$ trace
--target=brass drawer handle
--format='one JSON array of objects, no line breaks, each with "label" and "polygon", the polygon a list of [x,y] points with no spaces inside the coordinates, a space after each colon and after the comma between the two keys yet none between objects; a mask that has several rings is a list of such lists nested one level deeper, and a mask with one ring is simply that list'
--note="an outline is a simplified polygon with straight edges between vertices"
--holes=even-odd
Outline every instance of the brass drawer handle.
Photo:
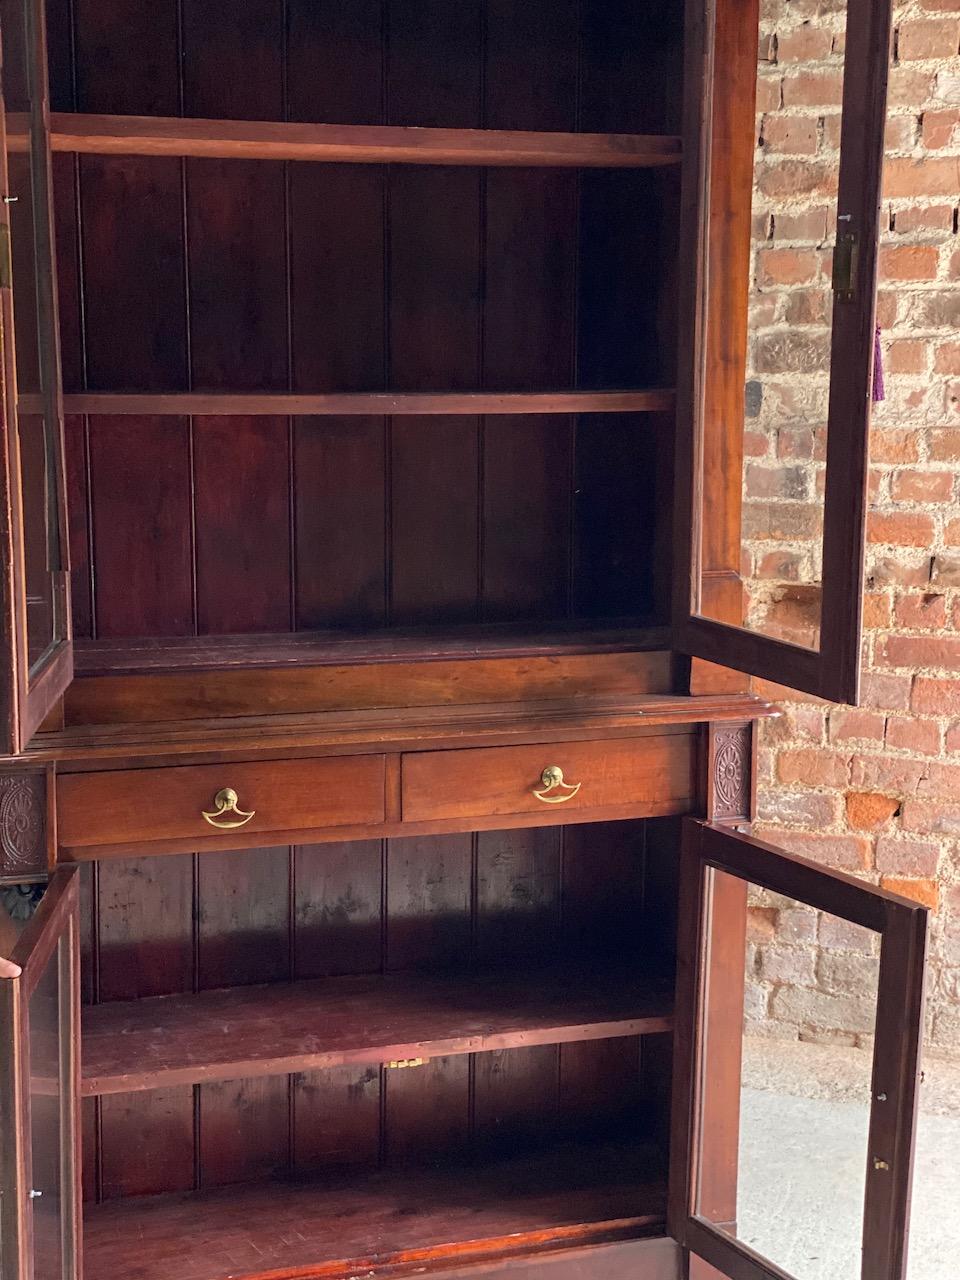
[{"label": "brass drawer handle", "polygon": [[[223,829],[232,829],[242,827],[255,816],[256,811],[241,811],[238,806],[238,793],[232,788],[227,787],[218,791],[214,798],[215,809],[211,812],[202,810],[202,817],[212,826]],[[235,814],[235,818],[225,817],[229,814]]]},{"label": "brass drawer handle", "polygon": [[[542,790],[535,787],[531,790],[535,797],[544,803],[551,804],[557,804],[564,803],[574,798],[581,789],[582,783],[572,784],[565,783],[562,769],[558,766],[552,765],[544,769],[541,775]],[[564,793],[548,794],[555,791]]]}]

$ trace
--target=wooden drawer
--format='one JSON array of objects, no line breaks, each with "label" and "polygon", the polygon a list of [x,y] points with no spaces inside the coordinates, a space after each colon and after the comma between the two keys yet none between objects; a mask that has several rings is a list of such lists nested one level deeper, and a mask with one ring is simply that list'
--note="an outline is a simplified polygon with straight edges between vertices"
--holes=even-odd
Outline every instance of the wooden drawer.
[{"label": "wooden drawer", "polygon": [[[402,813],[407,822],[535,814],[558,818],[584,810],[616,810],[618,816],[639,816],[683,812],[691,808],[695,794],[695,735],[685,728],[683,732],[659,734],[634,738],[483,749],[444,751],[404,755],[402,769]],[[562,770],[563,782],[550,787],[543,785],[543,772],[552,768]]]},{"label": "wooden drawer", "polygon": [[[57,778],[58,844],[67,849],[86,846],[123,845],[257,833],[285,832],[383,822],[385,815],[384,758],[380,755],[222,764],[61,775]],[[227,787],[236,791],[239,815],[228,810],[218,818],[216,796]],[[237,824],[226,828],[211,824],[203,817],[205,810],[219,821]],[[253,812],[252,818],[240,825],[242,814]]]}]

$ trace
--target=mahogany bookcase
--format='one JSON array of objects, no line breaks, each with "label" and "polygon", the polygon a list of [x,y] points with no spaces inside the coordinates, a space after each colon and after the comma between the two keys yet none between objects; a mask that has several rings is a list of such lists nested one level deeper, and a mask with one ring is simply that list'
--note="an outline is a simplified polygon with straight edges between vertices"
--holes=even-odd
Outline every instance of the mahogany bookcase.
[{"label": "mahogany bookcase", "polygon": [[748,883],[874,930],[881,956],[863,1260],[864,1280],[896,1280],[904,1269],[926,918],[922,908],[752,839],[757,721],[775,709],[750,688],[752,676],[834,700],[856,701],[878,214],[890,18],[887,0],[849,0],[834,292],[819,647],[810,650],[743,626],[740,535],[758,0],[244,0],[3,0],[2,224],[3,446],[0,456],[0,882],[0,943],[24,969],[0,988],[0,1277],[9,1280],[293,1280],[400,1275],[782,1279],[787,1274],[737,1239],[737,1174]]}]

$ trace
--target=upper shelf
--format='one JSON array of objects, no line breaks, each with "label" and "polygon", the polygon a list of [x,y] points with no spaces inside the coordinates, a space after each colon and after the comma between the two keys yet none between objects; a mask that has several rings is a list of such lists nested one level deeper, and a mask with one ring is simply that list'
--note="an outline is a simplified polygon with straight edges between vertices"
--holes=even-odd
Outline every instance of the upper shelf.
[{"label": "upper shelf", "polygon": [[[520,392],[356,392],[308,394],[263,393],[242,394],[197,392],[179,393],[68,393],[63,396],[64,413],[109,416],[167,415],[172,416],[422,416],[613,413],[672,411],[675,404],[675,391],[671,387],[633,390]],[[42,397],[33,393],[19,396],[18,411],[27,415],[43,413]]]},{"label": "upper shelf", "polygon": [[264,1076],[351,1064],[367,1064],[670,1031],[673,1026],[670,984],[626,973],[562,973],[434,977],[402,975],[324,979],[103,1004],[83,1010],[83,1095],[99,1095],[210,1081]]},{"label": "upper shelf", "polygon": [[[224,120],[55,113],[51,117],[51,142],[53,151],[103,154],[338,162],[485,166],[638,168],[676,164],[681,160],[681,138],[667,135],[590,134]],[[26,114],[12,113],[7,118],[7,147],[13,151],[27,149],[28,123]]]}]

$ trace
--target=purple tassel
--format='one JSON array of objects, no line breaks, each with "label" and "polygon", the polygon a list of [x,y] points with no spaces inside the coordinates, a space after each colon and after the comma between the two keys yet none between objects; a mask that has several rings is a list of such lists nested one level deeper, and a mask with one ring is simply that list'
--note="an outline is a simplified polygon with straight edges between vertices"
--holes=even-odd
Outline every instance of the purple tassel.
[{"label": "purple tassel", "polygon": [[885,400],[885,389],[883,365],[883,356],[881,342],[881,330],[879,324],[875,330],[875,337],[873,371],[872,396],[872,402],[880,402]]}]

